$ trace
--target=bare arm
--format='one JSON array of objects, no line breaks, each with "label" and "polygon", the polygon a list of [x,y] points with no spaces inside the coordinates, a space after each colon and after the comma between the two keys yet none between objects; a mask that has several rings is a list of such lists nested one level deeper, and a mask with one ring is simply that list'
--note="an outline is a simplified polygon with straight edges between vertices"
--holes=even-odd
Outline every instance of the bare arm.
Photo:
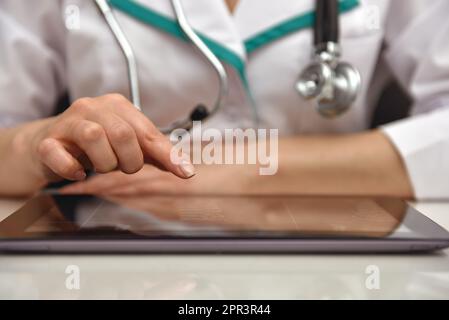
[{"label": "bare arm", "polygon": [[398,154],[386,137],[379,130],[364,133],[332,136],[318,136],[287,138],[279,140],[279,168],[276,174],[271,176],[260,176],[258,165],[197,165],[197,175],[189,180],[177,180],[167,174],[149,167],[134,175],[126,176],[118,172],[95,177],[86,182],[78,183],[64,189],[68,193],[87,193],[121,195],[156,194],[247,195],[347,195],[386,196],[406,198],[413,198],[413,192],[406,171]]},{"label": "bare arm", "polygon": [[39,168],[36,162],[30,155],[30,149],[36,134],[46,126],[49,120],[44,120],[23,125],[19,127],[7,129],[0,129],[0,195],[7,196],[18,196],[27,195],[32,193],[45,185],[47,181],[43,173]]},{"label": "bare arm", "polygon": [[273,176],[260,176],[250,180],[248,189],[263,193],[331,195],[358,195],[391,196],[407,198],[413,197],[413,191],[401,159],[392,145],[380,131],[371,131],[366,133],[331,136],[323,136],[301,137],[283,140],[279,146],[279,172]]}]

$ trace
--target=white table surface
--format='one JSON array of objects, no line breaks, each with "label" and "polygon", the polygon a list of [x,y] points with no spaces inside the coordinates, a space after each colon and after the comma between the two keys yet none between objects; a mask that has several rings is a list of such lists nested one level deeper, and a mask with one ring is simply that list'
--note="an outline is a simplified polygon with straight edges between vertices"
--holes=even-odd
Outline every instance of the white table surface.
[{"label": "white table surface", "polygon": [[[0,255],[0,299],[50,299],[54,298],[73,299],[111,299],[115,298],[130,299],[274,299],[367,299],[449,299],[449,250],[435,254],[403,255],[121,255]],[[417,207],[432,219],[449,229],[449,203],[418,203]],[[66,268],[71,265],[78,266],[80,273],[80,289],[70,289],[66,287]],[[0,221],[24,202],[19,200],[0,200]],[[366,282],[370,275],[365,272],[372,266],[379,271],[379,289],[368,288]]]}]

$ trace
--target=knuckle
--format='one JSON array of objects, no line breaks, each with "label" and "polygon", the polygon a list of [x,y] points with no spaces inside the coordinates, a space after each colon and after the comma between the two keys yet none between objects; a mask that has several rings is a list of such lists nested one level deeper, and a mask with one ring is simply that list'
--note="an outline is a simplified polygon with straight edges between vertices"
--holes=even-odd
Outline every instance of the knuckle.
[{"label": "knuckle", "polygon": [[51,139],[45,139],[39,143],[37,150],[38,154],[41,158],[46,158],[52,151],[55,146],[54,141]]},{"label": "knuckle", "polygon": [[112,125],[109,131],[111,132],[109,134],[111,139],[117,142],[127,142],[134,138],[134,132],[132,128],[128,125],[124,123],[117,123],[113,125]]},{"label": "knuckle", "polygon": [[147,142],[153,147],[153,148],[160,151],[161,152],[163,152],[167,150],[172,150],[172,145],[169,141],[165,136],[153,136],[153,138]]},{"label": "knuckle", "polygon": [[93,142],[97,141],[102,137],[104,132],[102,127],[98,124],[94,123],[90,123],[88,124],[84,124],[82,125],[81,134],[81,139],[83,139],[83,141],[89,142]]},{"label": "knuckle", "polygon": [[75,101],[72,105],[71,108],[79,112],[87,112],[91,111],[93,102],[91,98],[83,97],[85,98],[80,98]]},{"label": "knuckle", "polygon": [[153,129],[152,127],[144,127],[146,128],[142,129],[143,133],[143,136],[144,140],[152,142],[156,142],[161,140],[165,137],[163,135],[159,135],[158,131]]},{"label": "knuckle", "polygon": [[104,98],[108,100],[109,101],[116,103],[123,103],[128,102],[127,98],[121,94],[117,93],[112,93],[104,96]]}]

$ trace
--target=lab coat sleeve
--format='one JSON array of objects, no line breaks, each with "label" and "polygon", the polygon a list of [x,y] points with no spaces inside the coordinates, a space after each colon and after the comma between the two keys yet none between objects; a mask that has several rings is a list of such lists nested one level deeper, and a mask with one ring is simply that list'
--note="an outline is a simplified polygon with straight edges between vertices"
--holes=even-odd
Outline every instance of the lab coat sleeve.
[{"label": "lab coat sleeve", "polygon": [[41,0],[37,1],[17,0],[0,0],[0,127],[13,126],[20,123],[34,120],[52,115],[59,96],[65,91],[64,60],[64,37],[63,14],[61,10],[60,0]]},{"label": "lab coat sleeve", "polygon": [[390,14],[386,37],[387,46],[386,59],[394,73],[403,86],[407,88],[414,101],[411,117],[407,119],[384,126],[382,130],[388,136],[399,152],[402,157],[414,189],[416,199],[449,199],[449,21],[449,0],[435,0],[431,1],[419,0],[395,0],[391,2]]}]

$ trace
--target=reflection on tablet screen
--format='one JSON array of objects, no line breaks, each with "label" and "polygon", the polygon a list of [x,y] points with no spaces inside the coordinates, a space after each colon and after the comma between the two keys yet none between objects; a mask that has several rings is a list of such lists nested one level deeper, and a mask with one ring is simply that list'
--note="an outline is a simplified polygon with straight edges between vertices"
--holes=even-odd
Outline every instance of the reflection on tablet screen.
[{"label": "reflection on tablet screen", "polygon": [[[124,237],[222,237],[228,236],[241,237],[371,237],[386,237],[399,228],[407,210],[406,204],[402,201],[386,199],[341,198],[297,197],[197,197],[151,196],[102,199],[87,197],[77,197],[57,196],[52,199],[47,196],[47,209],[24,228],[21,236],[27,235],[48,234],[66,236],[82,232],[88,237],[106,237],[119,234]],[[0,225],[0,232],[6,230]],[[401,232],[406,233],[403,226]]]}]

